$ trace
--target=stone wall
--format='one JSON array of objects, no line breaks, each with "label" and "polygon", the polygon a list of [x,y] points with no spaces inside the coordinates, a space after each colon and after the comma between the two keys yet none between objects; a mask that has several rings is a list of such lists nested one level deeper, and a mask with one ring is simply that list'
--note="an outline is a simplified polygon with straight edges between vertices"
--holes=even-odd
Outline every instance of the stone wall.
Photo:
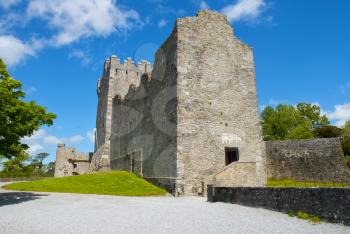
[{"label": "stone wall", "polygon": [[151,77],[147,72],[143,74],[139,83],[134,85],[129,85],[126,93],[120,93],[117,85],[116,94],[113,99],[112,122],[111,149],[111,169],[116,170],[128,170],[140,175],[172,192],[176,190],[175,186],[176,176],[176,119],[176,73],[176,46],[174,34],[172,34],[157,52],[154,66]]},{"label": "stone wall", "polygon": [[[220,180],[233,180],[231,184],[240,184],[248,178],[251,185],[262,186],[266,180],[264,167],[265,161],[265,152],[262,140],[258,113],[253,55],[252,49],[240,41],[234,36],[232,27],[225,16],[212,11],[200,11],[196,17],[188,17],[177,20],[172,33],[156,53],[154,68],[145,62],[136,67],[130,59],[121,64],[115,55],[105,62],[103,77],[99,83],[99,100],[97,118],[97,145],[92,164],[92,170],[99,170],[103,161],[110,160],[110,168],[116,170],[128,170],[161,184],[178,194],[203,194],[210,175],[216,174]],[[225,170],[225,147],[236,147],[239,151],[239,164],[232,166],[236,171]],[[244,163],[248,163],[249,170],[244,171]],[[244,176],[236,172],[244,172]]]},{"label": "stone wall", "polygon": [[[263,164],[265,159],[265,153],[260,130],[260,124],[258,114],[254,62],[252,48],[246,45],[236,38],[232,28],[225,16],[211,11],[200,11],[196,17],[189,17],[178,19],[176,23],[177,35],[177,66],[178,124],[177,128],[178,140],[177,146],[178,178],[183,179],[179,182],[186,194],[197,194],[197,191],[201,191],[202,184],[207,182],[208,177],[222,170],[225,166],[225,147],[239,147],[239,162],[250,162],[254,164]],[[221,179],[226,178],[237,184],[243,181],[241,177],[252,173],[254,185],[259,186],[265,183],[265,170],[255,171],[264,166],[253,165],[254,169],[250,168],[241,175],[232,176],[227,171],[222,174]]]},{"label": "stone wall", "polygon": [[340,182],[350,182],[350,171],[345,162],[344,155],[340,143],[340,139],[336,138],[330,138],[328,139],[298,140],[296,141],[272,141],[266,142],[267,162],[268,177],[276,179],[290,178],[299,181],[303,181]]},{"label": "stone wall", "polygon": [[236,204],[253,207],[259,207],[287,213],[291,211],[303,211],[309,214],[318,216],[322,219],[333,222],[342,223],[346,225],[350,225],[350,188],[254,188],[240,187],[230,188],[216,187],[208,186],[208,202],[223,202]]}]

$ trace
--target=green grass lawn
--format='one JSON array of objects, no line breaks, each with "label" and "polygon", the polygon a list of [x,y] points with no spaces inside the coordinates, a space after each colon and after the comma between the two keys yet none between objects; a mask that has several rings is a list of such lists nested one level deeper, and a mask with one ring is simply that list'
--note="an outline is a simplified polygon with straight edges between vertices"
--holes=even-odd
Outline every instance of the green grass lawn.
[{"label": "green grass lawn", "polygon": [[131,173],[124,171],[111,171],[109,172],[102,172],[91,174],[58,178],[53,178],[35,181],[13,183],[3,186],[4,189],[24,191],[56,192],[69,193],[92,194],[127,196],[145,196],[166,195],[166,190],[159,188],[139,177]]},{"label": "green grass lawn", "polygon": [[324,182],[301,181],[297,181],[290,179],[281,179],[283,180],[268,179],[267,184],[268,187],[350,187],[350,184],[348,183],[342,183]]}]

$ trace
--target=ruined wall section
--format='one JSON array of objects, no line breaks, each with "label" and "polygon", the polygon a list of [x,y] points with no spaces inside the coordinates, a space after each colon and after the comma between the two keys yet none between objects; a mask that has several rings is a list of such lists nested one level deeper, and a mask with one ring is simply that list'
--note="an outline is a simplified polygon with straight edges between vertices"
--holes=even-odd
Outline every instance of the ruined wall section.
[{"label": "ruined wall section", "polygon": [[298,140],[294,141],[290,140],[286,141],[270,141],[266,142],[267,166],[268,176],[269,178],[280,179],[290,178],[298,181],[302,181],[339,182],[350,182],[350,171],[346,164],[339,138],[330,138],[328,139]]},{"label": "ruined wall section", "polygon": [[[239,162],[251,162],[256,163],[256,170],[252,172],[257,180],[256,186],[265,184],[263,162],[265,157],[259,122],[253,54],[252,49],[234,37],[232,28],[225,16],[211,11],[200,11],[196,17],[188,17],[177,20],[178,39],[177,54],[178,78],[177,90],[178,96],[178,177],[182,179],[181,186],[186,194],[195,194],[203,192],[203,184],[207,183],[206,178],[211,175],[225,168],[225,147],[239,147]],[[250,171],[240,170],[244,173],[252,173]]]},{"label": "ruined wall section", "polygon": [[76,150],[75,148],[71,147],[66,147],[65,144],[61,143],[57,145],[56,153],[56,157],[54,177],[58,177],[71,176],[75,174],[83,174],[88,172],[89,170],[90,158],[90,154],[92,153],[83,153]]},{"label": "ruined wall section", "polygon": [[171,191],[175,191],[176,171],[176,80],[176,30],[162,46],[158,51],[156,55],[154,67],[151,76],[147,73],[142,76],[140,85],[130,85],[125,96],[119,94],[114,97],[113,104],[112,126],[111,151],[111,168],[114,170],[132,170],[132,162],[134,165],[135,173],[141,175],[145,178]]}]

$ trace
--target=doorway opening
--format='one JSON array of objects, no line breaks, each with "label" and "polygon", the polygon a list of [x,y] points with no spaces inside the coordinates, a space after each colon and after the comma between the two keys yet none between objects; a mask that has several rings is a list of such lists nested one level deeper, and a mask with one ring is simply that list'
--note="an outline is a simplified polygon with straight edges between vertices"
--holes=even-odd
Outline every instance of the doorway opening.
[{"label": "doorway opening", "polygon": [[239,161],[239,151],[237,147],[225,147],[225,164],[226,166],[234,162]]}]

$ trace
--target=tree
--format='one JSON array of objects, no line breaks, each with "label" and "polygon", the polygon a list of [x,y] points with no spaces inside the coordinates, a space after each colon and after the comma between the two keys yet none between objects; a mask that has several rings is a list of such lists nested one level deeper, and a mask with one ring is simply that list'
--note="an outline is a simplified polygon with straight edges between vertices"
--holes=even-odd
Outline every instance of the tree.
[{"label": "tree", "polygon": [[297,139],[302,139],[313,138],[313,135],[311,125],[311,121],[304,117],[298,112],[294,106],[288,105],[278,105],[275,109],[271,107],[266,107],[261,114],[262,129],[264,140],[274,140]]},{"label": "tree", "polygon": [[25,163],[29,158],[29,155],[26,153],[24,152],[15,157],[8,160],[3,163],[3,169],[2,171],[7,173],[17,171],[22,171],[25,167],[26,166]]},{"label": "tree", "polygon": [[345,156],[350,156],[350,120],[348,121],[347,121],[343,129],[343,133],[342,146]]},{"label": "tree", "polygon": [[316,128],[314,131],[315,136],[318,138],[326,138],[341,137],[343,132],[342,129],[335,126],[329,125],[330,126],[319,127],[321,128]]},{"label": "tree", "polygon": [[321,128],[329,125],[331,123],[330,122],[326,115],[321,115],[321,111],[319,106],[317,105],[310,104],[306,103],[300,103],[297,105],[297,109],[301,115],[307,118],[311,121],[313,130],[314,129]]},{"label": "tree", "polygon": [[0,134],[0,155],[9,159],[13,157],[19,157],[29,147],[19,141],[26,136],[31,136],[36,129],[37,131],[41,125],[52,125],[56,115],[52,113],[48,113],[45,107],[38,105],[33,101],[28,102],[24,101],[25,94],[22,90],[22,86],[21,82],[11,78],[10,74],[9,74],[3,61],[0,58]]},{"label": "tree", "polygon": [[49,154],[47,153],[40,153],[36,155],[32,161],[32,165],[36,167],[35,168],[40,170],[41,169],[43,168],[43,160],[49,156]]},{"label": "tree", "polygon": [[49,175],[53,176],[54,175],[55,165],[55,160],[54,162],[50,162],[48,163],[46,173]]}]

